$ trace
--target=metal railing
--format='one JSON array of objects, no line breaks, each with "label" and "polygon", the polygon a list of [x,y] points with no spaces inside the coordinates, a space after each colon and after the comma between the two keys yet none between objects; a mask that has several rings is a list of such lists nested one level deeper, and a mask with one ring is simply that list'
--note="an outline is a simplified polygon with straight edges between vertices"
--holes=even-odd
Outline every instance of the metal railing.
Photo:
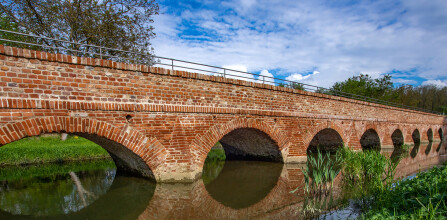
[{"label": "metal railing", "polygon": [[436,114],[443,114],[431,110],[419,108],[359,95],[344,92],[298,82],[257,74],[231,69],[182,60],[129,51],[105,47],[62,40],[46,37],[5,30],[0,29],[0,43],[5,45],[44,51],[55,53],[65,54],[83,57],[89,57],[112,60],[118,62],[125,62],[157,66],[176,70],[193,71],[204,74],[243,80],[260,83],[286,87],[303,90],[311,92],[320,93],[384,105]]}]

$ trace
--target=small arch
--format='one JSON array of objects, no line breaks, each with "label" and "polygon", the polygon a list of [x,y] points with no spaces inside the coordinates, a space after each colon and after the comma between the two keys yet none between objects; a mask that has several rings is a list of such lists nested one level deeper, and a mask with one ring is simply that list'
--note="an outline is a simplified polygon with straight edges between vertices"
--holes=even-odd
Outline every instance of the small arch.
[{"label": "small arch", "polygon": [[438,131],[438,135],[439,133],[440,140],[443,140],[443,132],[442,128],[439,128]]},{"label": "small arch", "polygon": [[433,141],[433,132],[431,128],[429,128],[427,132],[428,141],[431,142]]},{"label": "small arch", "polygon": [[392,133],[391,137],[393,144],[394,148],[397,149],[397,148],[401,148],[404,143],[404,139],[402,131],[399,129],[397,129]]},{"label": "small arch", "polygon": [[415,145],[419,143],[420,145],[421,139],[420,133],[418,129],[415,129],[412,134],[412,138]]},{"label": "small arch", "polygon": [[314,136],[309,145],[307,149],[307,154],[314,153],[316,153],[318,149],[323,152],[335,152],[336,150],[344,145],[343,139],[337,131],[331,128],[326,128],[322,130],[321,130]]},{"label": "small arch", "polygon": [[223,147],[226,155],[226,160],[243,160],[264,161],[283,162],[282,155],[276,142],[265,133],[257,129],[253,128],[239,128],[234,130],[227,134],[219,140]]},{"label": "small arch", "polygon": [[365,131],[360,140],[360,144],[361,144],[363,150],[379,150],[381,149],[381,145],[379,136],[377,132],[373,129],[367,129],[369,130]]}]

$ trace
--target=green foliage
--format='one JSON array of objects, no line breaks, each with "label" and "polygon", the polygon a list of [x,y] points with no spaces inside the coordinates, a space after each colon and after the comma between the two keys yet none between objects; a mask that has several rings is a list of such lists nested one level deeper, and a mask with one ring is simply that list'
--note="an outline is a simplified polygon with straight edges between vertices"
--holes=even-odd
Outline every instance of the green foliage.
[{"label": "green foliage", "polygon": [[398,95],[394,91],[394,87],[390,75],[385,75],[381,78],[373,79],[368,75],[361,74],[358,76],[354,76],[342,82],[335,83],[331,89],[331,93],[335,94],[339,91],[354,94],[373,98],[388,101],[394,102],[398,100]]},{"label": "green foliage", "polygon": [[359,193],[358,197],[364,197],[378,190],[384,190],[388,185],[394,181],[394,175],[396,167],[399,161],[393,161],[389,158],[379,153],[381,152],[371,150],[367,151],[356,152],[346,147],[344,147],[338,152],[344,160],[342,172],[343,178],[343,186],[351,189],[355,189]]},{"label": "green foliage", "polygon": [[215,161],[225,161],[226,158],[224,149],[220,148],[212,148],[208,154],[206,160],[205,158],[205,163]]},{"label": "green foliage", "polygon": [[447,213],[447,205],[446,201],[447,195],[447,166],[444,165],[441,169],[436,167],[427,172],[417,174],[414,178],[410,179],[402,180],[392,185],[389,190],[385,190],[376,194],[370,209],[363,217],[369,219],[382,219],[386,218],[391,219],[446,219]]},{"label": "green foliage", "polygon": [[0,148],[0,166],[9,165],[31,164],[51,162],[59,162],[90,159],[101,158],[109,158],[108,152],[98,145],[86,139],[75,136],[69,136],[66,141],[61,141],[57,135],[56,137],[30,137],[5,145]]},{"label": "green foliage", "polygon": [[[12,0],[0,2],[0,13],[5,16],[22,31],[35,35],[75,42],[85,44],[90,44],[130,51],[150,55],[152,52],[150,41],[155,35],[152,24],[154,15],[158,14],[158,4],[153,0],[111,0],[105,1],[91,0]],[[91,55],[94,53],[99,53],[99,49],[91,48],[87,46],[65,44],[48,40],[39,40],[39,44],[74,50],[79,50],[84,52],[80,54],[72,53],[79,56],[86,54]],[[125,56],[116,52],[108,55],[116,55]],[[126,55],[130,58],[137,58],[130,55]]]},{"label": "green foliage", "polygon": [[[318,195],[325,194],[329,193],[333,186],[333,182],[340,171],[340,167],[342,160],[338,153],[333,159],[329,152],[323,154],[319,149],[315,155],[308,154],[307,158],[307,162],[305,167],[302,171],[304,176],[305,184],[305,189],[307,193],[314,195]],[[296,191],[298,188],[292,191],[292,192]]]}]

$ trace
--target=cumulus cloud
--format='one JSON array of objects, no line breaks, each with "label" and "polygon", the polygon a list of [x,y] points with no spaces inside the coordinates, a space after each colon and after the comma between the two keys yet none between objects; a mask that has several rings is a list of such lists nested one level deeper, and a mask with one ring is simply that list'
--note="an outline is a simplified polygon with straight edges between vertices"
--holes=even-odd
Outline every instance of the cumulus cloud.
[{"label": "cumulus cloud", "polygon": [[275,82],[273,78],[274,78],[273,74],[269,72],[270,71],[264,69],[264,71],[263,69],[259,75],[258,80],[255,82],[259,83],[263,83],[271,85],[275,85]]},{"label": "cumulus cloud", "polygon": [[286,77],[286,80],[293,81],[303,81],[310,78],[311,77],[320,73],[319,71],[314,71],[310,74],[305,75],[297,73],[296,73],[289,75],[291,76]]},{"label": "cumulus cloud", "polygon": [[[227,70],[225,70],[225,76],[225,77],[235,79],[249,81],[254,82],[255,80],[254,75],[253,75],[249,73],[248,74],[247,67],[243,65],[227,65],[222,67]],[[222,74],[224,71],[222,70],[221,71]]]},{"label": "cumulus cloud", "polygon": [[424,85],[433,85],[439,88],[446,87],[447,85],[447,80],[442,81],[440,80],[428,80],[426,81],[425,81],[421,84]]},{"label": "cumulus cloud", "polygon": [[[162,19],[155,18],[154,26],[157,37],[152,41],[157,55],[220,66],[228,64],[242,63],[252,71],[270,70],[274,69],[283,74],[275,74],[279,78],[288,76],[295,80],[302,80],[327,87],[338,81],[342,81],[357,73],[373,73],[379,75],[399,71],[399,77],[412,80],[411,77],[435,80],[442,79],[447,72],[447,63],[445,63],[447,39],[447,1],[432,1],[428,2],[413,0],[395,2],[391,4],[386,0],[356,2],[351,4],[341,4],[337,1],[307,1],[228,0],[224,1],[203,1],[203,7],[195,7],[183,1],[169,1],[171,5],[163,5],[165,1],[160,2],[162,9]],[[302,73],[316,68],[320,73],[312,77],[303,79],[306,75],[289,73]]]}]

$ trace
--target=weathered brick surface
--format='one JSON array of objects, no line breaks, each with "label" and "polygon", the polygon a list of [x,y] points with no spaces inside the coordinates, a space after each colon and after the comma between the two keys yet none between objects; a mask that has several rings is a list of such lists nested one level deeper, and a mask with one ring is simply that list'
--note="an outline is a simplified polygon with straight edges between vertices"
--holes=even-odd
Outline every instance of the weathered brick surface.
[{"label": "weathered brick surface", "polygon": [[[372,128],[378,133],[382,146],[392,146],[391,134],[398,128],[402,131],[405,143],[412,143],[411,135],[415,128],[419,130],[422,141],[428,141],[427,132],[431,127],[435,140],[440,140],[438,130],[447,128],[447,120],[442,116],[320,94],[225,78],[181,71],[175,71],[141,65],[118,63],[106,60],[78,57],[0,46],[0,142],[4,144],[28,136],[37,135],[43,132],[84,132],[93,133],[118,142],[143,158],[159,180],[192,180],[201,170],[202,164],[210,148],[225,135],[237,128],[256,128],[270,136],[277,144],[286,162],[296,161],[306,155],[307,146],[318,131],[328,127],[337,131],[347,145],[360,150],[360,138],[366,130]],[[127,115],[133,116],[129,123],[126,119]]]}]

